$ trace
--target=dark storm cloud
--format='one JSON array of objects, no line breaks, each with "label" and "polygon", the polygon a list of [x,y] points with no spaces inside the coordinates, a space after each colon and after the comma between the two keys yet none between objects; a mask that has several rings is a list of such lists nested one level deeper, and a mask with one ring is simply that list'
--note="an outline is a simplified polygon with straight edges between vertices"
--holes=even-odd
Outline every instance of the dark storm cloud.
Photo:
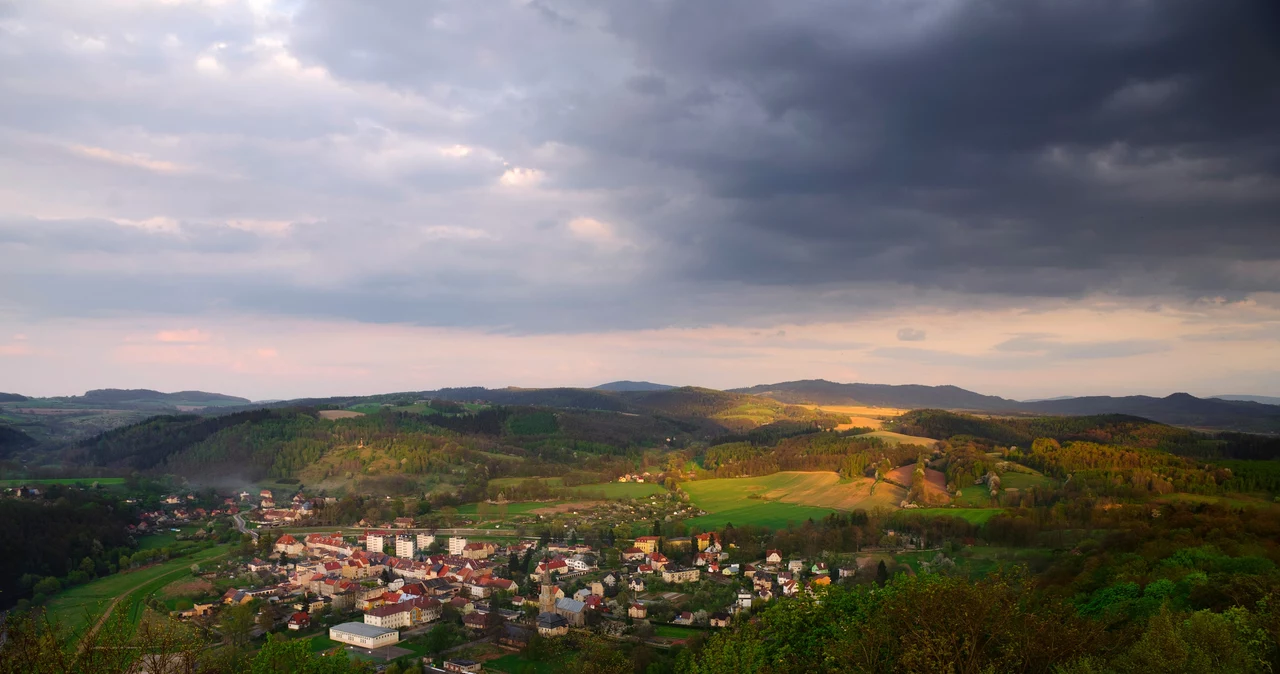
[{"label": "dark storm cloud", "polygon": [[[674,2],[545,0],[517,3],[328,0],[297,5],[131,7],[109,15],[48,5],[11,6],[0,70],[14,74],[0,90],[0,176],[48,191],[0,214],[0,251],[21,253],[26,304],[68,313],[182,304],[379,321],[493,327],[512,332],[847,320],[868,311],[962,304],[967,308],[1029,304],[1028,298],[1084,297],[1096,292],[1132,296],[1238,297],[1280,287],[1280,6],[1267,1],[713,0]],[[1035,353],[1070,359],[1161,348],[1156,344],[1063,345],[1046,336],[1009,339],[993,358]],[[274,237],[228,226],[230,220],[310,223]],[[155,218],[175,224],[169,233],[118,226]],[[74,293],[88,283],[118,290],[89,302]],[[899,341],[920,341],[924,332],[903,327]],[[120,268],[135,270],[130,279],[105,279]],[[103,217],[56,220],[61,212]]]}]

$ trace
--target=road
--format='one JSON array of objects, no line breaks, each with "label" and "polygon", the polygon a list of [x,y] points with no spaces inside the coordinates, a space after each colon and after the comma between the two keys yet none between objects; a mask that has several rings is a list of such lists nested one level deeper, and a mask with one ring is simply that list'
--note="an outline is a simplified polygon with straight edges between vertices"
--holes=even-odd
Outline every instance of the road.
[{"label": "road", "polygon": [[256,543],[260,535],[255,531],[248,529],[245,522],[240,514],[233,515],[233,520],[237,529],[242,533],[250,535]]}]

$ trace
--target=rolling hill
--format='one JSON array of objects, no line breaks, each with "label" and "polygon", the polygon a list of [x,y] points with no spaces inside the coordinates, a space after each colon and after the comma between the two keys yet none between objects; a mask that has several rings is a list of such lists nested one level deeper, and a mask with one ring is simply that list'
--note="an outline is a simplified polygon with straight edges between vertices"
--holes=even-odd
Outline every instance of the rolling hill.
[{"label": "rolling hill", "polygon": [[1280,406],[1251,401],[1226,400],[1214,398],[1203,399],[1184,393],[1176,393],[1162,398],[1147,396],[1097,396],[1061,398],[1024,402],[980,394],[953,386],[843,384],[821,380],[806,380],[756,386],[735,391],[795,404],[808,403],[831,405],[863,405],[919,409],[931,408],[1003,414],[1072,415],[1127,414],[1169,424],[1220,430],[1259,433],[1280,433]]},{"label": "rolling hill", "polygon": [[644,381],[621,380],[603,384],[593,387],[593,390],[620,392],[645,391],[663,391],[672,389],[678,387]]}]

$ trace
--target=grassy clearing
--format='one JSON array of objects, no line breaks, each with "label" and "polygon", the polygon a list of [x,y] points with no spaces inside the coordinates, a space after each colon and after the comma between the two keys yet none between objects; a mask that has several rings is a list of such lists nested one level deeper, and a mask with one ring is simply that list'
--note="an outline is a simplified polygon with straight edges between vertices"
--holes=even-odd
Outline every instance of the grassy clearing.
[{"label": "grassy clearing", "polygon": [[571,488],[574,494],[586,496],[595,496],[603,494],[606,499],[646,498],[650,496],[666,493],[666,489],[656,483],[621,483],[613,482],[582,485]]},{"label": "grassy clearing", "polygon": [[123,597],[115,610],[128,611],[131,620],[136,623],[140,619],[144,600],[151,595],[185,574],[190,574],[189,566],[226,554],[228,546],[218,546],[130,573],[112,575],[70,589],[55,596],[48,602],[47,610],[50,617],[74,633],[85,627],[85,620],[90,613],[99,614],[117,597]]},{"label": "grassy clearing", "polygon": [[1004,510],[1000,508],[923,508],[910,510],[906,512],[930,516],[945,516],[962,518],[974,524],[981,525]]},{"label": "grassy clearing", "polygon": [[547,661],[537,661],[529,659],[520,654],[516,653],[489,660],[484,663],[485,670],[510,674],[551,674],[564,670],[565,666],[570,660],[566,656]]},{"label": "grassy clearing", "polygon": [[1244,494],[1234,494],[1223,496],[1216,496],[1181,493],[1175,493],[1162,496],[1159,500],[1228,505],[1234,507],[1245,508],[1249,507],[1266,509],[1271,508],[1280,508],[1280,504],[1263,498],[1251,496]]},{"label": "grassy clearing", "polygon": [[458,514],[475,515],[482,514],[481,509],[486,510],[485,516],[501,517],[504,508],[507,515],[525,514],[536,509],[558,505],[560,502],[514,502],[501,505],[489,504],[484,504],[474,503],[461,505],[457,507]]},{"label": "grassy clearing", "polygon": [[736,525],[750,524],[773,529],[785,528],[789,523],[799,523],[811,518],[816,520],[836,511],[829,508],[821,508],[774,502],[747,506],[694,518],[687,521],[690,526],[695,526],[704,530],[721,529],[727,522]]},{"label": "grassy clearing", "polygon": [[1052,479],[1043,475],[1009,471],[1004,473],[1000,476],[1001,482],[1001,487],[1006,489],[1010,488],[1023,489],[1034,487],[1050,487],[1056,482]]},{"label": "grassy clearing", "polygon": [[907,435],[890,431],[879,430],[859,435],[855,437],[871,437],[880,439],[885,442],[893,445],[908,444],[919,445],[927,447],[931,447],[938,441],[933,439],[924,437]]},{"label": "grassy clearing", "polygon": [[126,478],[118,477],[99,477],[97,478],[32,478],[6,479],[0,480],[0,487],[5,488],[40,484],[77,485],[90,486],[95,482],[101,486],[120,485],[124,484]]},{"label": "grassy clearing", "polygon": [[705,632],[702,630],[676,625],[659,624],[654,626],[655,634],[660,637],[676,639],[686,639]]}]

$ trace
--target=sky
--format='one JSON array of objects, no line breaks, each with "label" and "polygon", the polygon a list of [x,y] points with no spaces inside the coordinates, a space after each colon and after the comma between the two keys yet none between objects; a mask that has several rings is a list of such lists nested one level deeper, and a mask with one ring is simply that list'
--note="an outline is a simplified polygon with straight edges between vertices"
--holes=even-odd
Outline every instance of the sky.
[{"label": "sky", "polygon": [[1265,0],[1026,0],[1006,3],[987,0],[0,0],[0,391],[66,396],[94,388],[204,389],[259,399],[433,389],[446,386],[588,386],[623,378],[724,388],[807,378],[850,382],[948,384],[1015,398],[1100,394],[1280,394],[1280,6]]}]

